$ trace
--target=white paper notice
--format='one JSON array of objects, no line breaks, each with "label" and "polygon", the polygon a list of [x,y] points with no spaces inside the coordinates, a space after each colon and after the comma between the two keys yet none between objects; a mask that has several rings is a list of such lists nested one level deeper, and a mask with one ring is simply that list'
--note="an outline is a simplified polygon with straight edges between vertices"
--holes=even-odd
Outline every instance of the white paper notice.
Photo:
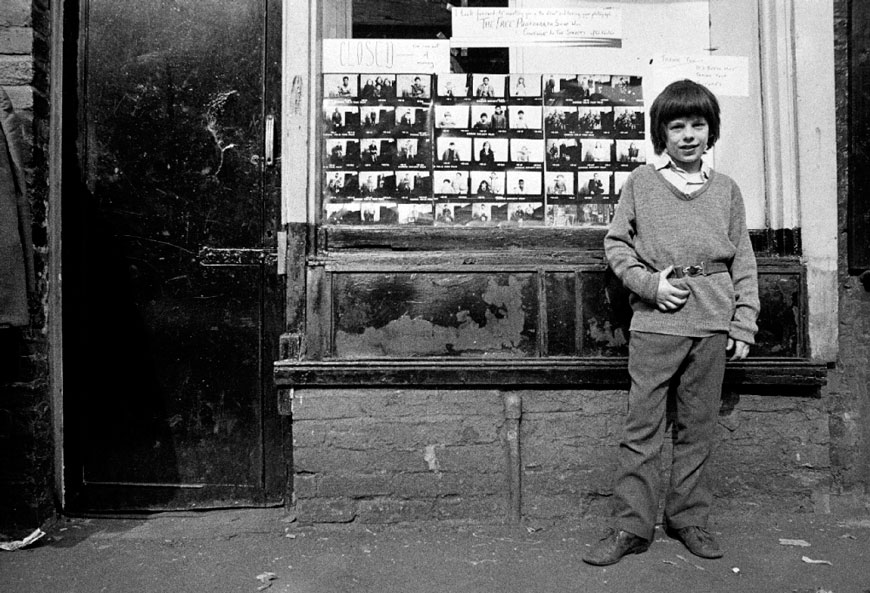
[{"label": "white paper notice", "polygon": [[448,40],[432,39],[323,39],[322,71],[326,73],[433,73],[450,71],[450,44]]},{"label": "white paper notice", "polygon": [[749,97],[749,64],[748,57],[738,56],[677,55],[656,54],[651,63],[653,83],[652,96],[656,96],[668,84],[674,81],[687,78],[704,85],[717,95],[743,97]]},{"label": "white paper notice", "polygon": [[622,46],[622,9],[604,5],[600,6],[588,5],[583,8],[452,8],[452,37],[450,42],[453,47],[498,47],[540,45],[577,45],[618,48]]}]

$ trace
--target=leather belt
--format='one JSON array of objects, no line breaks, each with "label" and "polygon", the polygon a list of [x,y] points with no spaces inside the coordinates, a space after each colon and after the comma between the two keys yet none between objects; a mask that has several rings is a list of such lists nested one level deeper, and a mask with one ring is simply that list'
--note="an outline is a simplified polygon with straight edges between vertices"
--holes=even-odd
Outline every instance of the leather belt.
[{"label": "leather belt", "polygon": [[713,262],[709,263],[701,262],[701,264],[685,266],[674,266],[673,276],[679,278],[701,276],[706,276],[714,274],[728,272],[729,270],[728,266],[722,262]]}]

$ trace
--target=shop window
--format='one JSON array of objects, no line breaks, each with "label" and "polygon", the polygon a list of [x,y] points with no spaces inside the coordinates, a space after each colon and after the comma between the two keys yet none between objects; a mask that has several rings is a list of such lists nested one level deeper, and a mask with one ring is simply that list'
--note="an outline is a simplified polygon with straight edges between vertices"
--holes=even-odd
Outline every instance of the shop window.
[{"label": "shop window", "polygon": [[[291,290],[288,310],[305,310],[287,336],[286,352],[298,353],[299,362],[286,365],[289,383],[393,381],[406,384],[438,374],[447,382],[516,381],[499,360],[513,360],[525,380],[555,383],[568,378],[584,381],[622,382],[630,316],[626,294],[603,262],[602,240],[628,173],[652,156],[647,111],[656,87],[650,57],[659,52],[682,55],[716,51],[745,61],[746,86],[719,95],[724,115],[722,139],[708,156],[715,168],[732,176],[744,190],[749,228],[758,257],[763,308],[774,313],[761,317],[752,381],[779,382],[786,375],[817,384],[819,368],[793,366],[808,356],[807,284],[791,210],[797,198],[775,184],[781,174],[765,170],[764,144],[746,141],[745,129],[762,130],[760,8],[757,0],[713,1],[689,3],[618,3],[624,29],[620,48],[573,45],[494,48],[452,47],[449,68],[433,72],[319,71],[318,80],[315,177],[308,203],[286,213],[306,212],[314,230],[309,254],[298,259],[305,274],[305,292]],[[452,38],[450,13],[438,2],[347,2],[348,11],[324,16],[326,38]],[[691,34],[671,35],[675,17],[692,21]],[[795,363],[782,373],[756,364],[771,361]],[[535,2],[513,0],[496,5],[536,9]],[[554,6],[574,6],[574,2],[555,0]],[[478,359],[483,366],[464,365]]]},{"label": "shop window", "polygon": [[[343,241],[359,236],[362,229],[440,227],[446,239],[456,227],[598,229],[600,234],[612,218],[621,186],[631,170],[653,155],[646,135],[646,109],[651,100],[650,57],[659,52],[688,55],[715,46],[724,54],[747,56],[748,91],[720,98],[726,113],[722,140],[709,158],[719,170],[733,175],[742,187],[765,188],[762,147],[742,144],[740,131],[748,126],[761,127],[756,4],[753,0],[741,0],[747,10],[735,11],[718,0],[694,3],[682,18],[694,22],[691,35],[669,36],[673,7],[667,4],[619,5],[623,36],[619,49],[583,45],[515,47],[452,47],[449,72],[322,72],[322,134],[318,137],[321,163],[316,218],[326,227],[358,227],[325,229],[326,236]],[[350,0],[323,4],[326,36],[365,38],[452,38],[451,4],[426,1]],[[769,217],[763,192],[746,192],[749,228],[763,229]],[[471,7],[534,8],[535,4],[520,0],[484,1],[463,0],[452,4]],[[349,16],[345,27],[328,25]],[[553,7],[573,7],[572,2],[554,2]],[[732,30],[745,30],[745,36],[734,37]]]}]

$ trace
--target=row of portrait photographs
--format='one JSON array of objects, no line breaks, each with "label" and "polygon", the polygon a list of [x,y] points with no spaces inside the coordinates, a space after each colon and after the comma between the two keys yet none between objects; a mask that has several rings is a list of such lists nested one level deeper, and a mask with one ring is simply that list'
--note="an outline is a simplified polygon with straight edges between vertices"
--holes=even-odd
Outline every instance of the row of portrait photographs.
[{"label": "row of portrait photographs", "polygon": [[574,170],[587,168],[591,169],[611,166],[623,170],[632,170],[646,161],[646,147],[644,142],[640,140],[618,140],[596,139],[559,138],[546,140],[546,163],[548,169],[559,170]]},{"label": "row of portrait photographs", "polygon": [[466,137],[449,135],[441,135],[436,140],[436,164],[440,166],[450,166],[454,165],[465,166],[473,165],[481,167],[503,168],[508,164],[538,168],[543,164],[545,155],[544,150],[545,145],[543,139]]},{"label": "row of portrait photographs", "polygon": [[485,202],[403,203],[387,200],[382,201],[326,202],[324,214],[327,224],[358,225],[412,225],[429,226],[433,225],[482,226],[543,225],[545,209],[541,201],[523,202]]},{"label": "row of portrait photographs", "polygon": [[575,74],[557,75],[544,75],[543,92],[544,103],[550,105],[591,104],[606,105],[639,105],[643,102],[642,83],[641,77],[621,75],[591,75]]},{"label": "row of portrait photographs", "polygon": [[395,104],[420,103],[428,102],[432,96],[432,76],[427,74],[350,74],[323,74],[323,94],[325,98],[340,100],[347,102],[357,102]]},{"label": "row of portrait photographs", "polygon": [[546,161],[548,167],[559,170],[617,168],[629,171],[645,161],[645,144],[639,140],[579,139],[572,138],[550,139],[504,138],[477,138],[443,135],[436,139],[435,165],[443,167],[451,165],[466,166],[470,165],[499,167],[508,164],[534,164]]},{"label": "row of portrait photographs", "polygon": [[498,102],[483,104],[434,104],[435,128],[462,131],[470,133],[491,134],[503,134],[528,130],[540,132],[543,128],[543,107],[539,105],[515,105]]},{"label": "row of portrait photographs", "polygon": [[361,137],[380,135],[405,136],[427,136],[429,132],[429,121],[430,111],[429,107],[387,106],[359,106],[330,102],[324,104],[323,112],[326,136]]},{"label": "row of portrait photographs", "polygon": [[[544,129],[548,135],[569,135],[642,138],[645,130],[643,107],[633,106],[561,106],[544,108],[536,105],[508,105],[496,104],[466,104],[456,105],[438,104],[434,106],[435,128],[457,130],[474,133],[506,133],[511,131],[538,130]],[[429,107],[357,106],[330,102],[325,104],[323,110],[325,130],[328,135],[359,136],[387,134],[398,135],[425,135],[429,133]]]},{"label": "row of portrait photographs", "polygon": [[323,74],[323,94],[324,98],[353,102],[378,103],[407,103],[422,102],[436,97],[447,101],[469,99],[481,100],[530,99],[542,99],[542,75],[506,74],[464,74],[447,73],[436,75],[434,85],[432,75],[419,73],[401,74]]},{"label": "row of portrait photographs", "polygon": [[531,99],[540,101],[542,94],[542,77],[538,75],[512,74],[508,75],[498,74],[472,73],[473,74],[456,73],[454,74],[438,74],[436,80],[436,98],[446,101],[472,99],[482,101],[495,101],[511,99]]},{"label": "row of portrait photographs", "polygon": [[592,202],[610,203],[616,200],[629,173],[625,172],[578,172],[538,171],[523,169],[510,169],[503,171],[473,169],[468,170],[407,170],[358,172],[349,170],[328,172],[325,181],[325,195],[327,200],[342,201],[365,199],[393,199],[417,201],[434,197],[439,200],[491,200],[507,201],[521,199],[541,198],[544,194],[551,200],[559,203]]},{"label": "row of portrait photographs", "polygon": [[432,178],[429,170],[372,171],[366,172],[346,171],[331,171],[326,174],[325,195],[327,199],[335,201],[359,199],[382,199],[389,198],[415,201],[431,199],[432,190]]},{"label": "row of portrait photographs", "polygon": [[426,202],[409,204],[392,201],[357,201],[353,202],[326,202],[324,208],[324,213],[327,224],[348,225],[414,225],[429,226],[433,225],[433,206],[431,202]]},{"label": "row of portrait photographs", "polygon": [[434,204],[435,210],[434,220],[436,225],[480,226],[502,226],[532,224],[542,225],[544,220],[544,210],[543,203],[539,201],[522,201],[520,202],[477,202],[473,203],[463,202],[442,202]]},{"label": "row of portrait photographs", "polygon": [[595,171],[591,172],[569,172],[547,171],[545,175],[546,193],[550,202],[567,203],[573,203],[578,201],[610,203],[615,201],[618,197],[625,181],[629,176],[628,172]]},{"label": "row of portrait photographs", "polygon": [[615,204],[589,203],[574,205],[550,204],[545,206],[540,202],[453,202],[408,204],[389,201],[357,201],[353,202],[329,202],[325,204],[326,224],[360,225],[416,225],[489,226],[542,225],[558,227],[593,226],[608,226],[612,220],[615,212]]},{"label": "row of portrait photographs", "polygon": [[508,198],[519,199],[542,196],[543,190],[543,172],[523,169],[512,169],[505,171],[475,170],[434,170],[433,175],[433,186],[434,196],[438,199],[498,199],[503,200]]},{"label": "row of portrait photographs", "polygon": [[548,136],[565,136],[618,137],[640,139],[644,137],[645,127],[643,107],[635,106],[560,106],[556,107],[547,107],[544,118],[544,128]]},{"label": "row of portrait photographs", "polygon": [[585,226],[608,226],[612,220],[615,213],[615,205],[606,203],[584,203],[575,205],[555,204],[548,204],[546,209],[545,224],[549,226],[562,227]]},{"label": "row of portrait photographs", "polygon": [[416,169],[429,167],[432,155],[429,138],[407,138],[393,139],[389,138],[351,139],[332,138],[325,141],[325,164],[327,169],[338,169],[358,167],[365,169],[400,168]]}]

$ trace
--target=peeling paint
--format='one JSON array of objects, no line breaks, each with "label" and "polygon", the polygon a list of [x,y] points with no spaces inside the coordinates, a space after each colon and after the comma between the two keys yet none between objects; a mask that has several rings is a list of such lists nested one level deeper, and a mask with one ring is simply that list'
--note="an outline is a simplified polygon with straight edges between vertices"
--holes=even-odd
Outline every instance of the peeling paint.
[{"label": "peeling paint", "polygon": [[439,445],[426,445],[424,453],[424,460],[426,461],[429,470],[435,473],[440,473],[440,465],[436,453],[436,447]]},{"label": "peeling paint", "polygon": [[620,348],[627,345],[627,341],[621,328],[613,328],[610,321],[606,320],[601,324],[594,318],[589,320],[589,336],[594,342],[606,344],[608,348]]},{"label": "peeling paint", "polygon": [[290,91],[290,98],[289,102],[291,115],[300,115],[302,112],[303,100],[303,78],[299,75],[294,75],[292,79]]},{"label": "peeling paint", "polygon": [[407,313],[379,328],[369,327],[360,334],[352,334],[342,331],[336,332],[336,351],[339,356],[354,356],[363,357],[477,354],[481,352],[498,356],[522,356],[521,344],[528,339],[523,334],[526,321],[526,315],[523,307],[522,282],[512,276],[506,285],[499,285],[495,279],[489,279],[486,290],[480,297],[487,305],[484,323],[478,323],[473,320],[469,311],[464,308],[455,314],[457,325],[453,327],[439,325],[421,317],[411,317]]},{"label": "peeling paint", "polygon": [[224,152],[237,146],[233,143],[225,144],[221,136],[221,131],[218,121],[218,117],[222,112],[229,98],[239,93],[235,89],[218,93],[209,100],[205,115],[206,129],[214,140],[219,153],[219,162],[213,174],[216,179],[224,165]]}]

